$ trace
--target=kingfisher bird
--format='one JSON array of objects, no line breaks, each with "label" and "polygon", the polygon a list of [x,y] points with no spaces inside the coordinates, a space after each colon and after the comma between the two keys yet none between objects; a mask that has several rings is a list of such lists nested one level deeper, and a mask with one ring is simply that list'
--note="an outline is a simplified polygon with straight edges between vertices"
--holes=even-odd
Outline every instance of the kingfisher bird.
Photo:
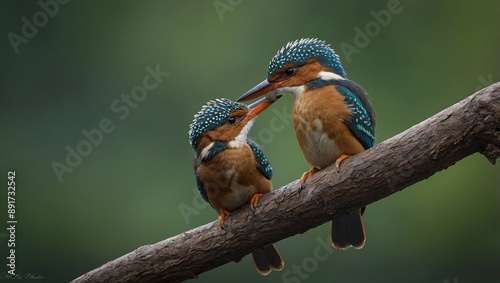
[{"label": "kingfisher bird", "polygon": [[[315,38],[305,38],[287,43],[282,47],[272,59],[268,68],[267,79],[245,93],[236,101],[244,101],[264,95],[269,95],[279,91],[290,94],[295,97],[292,114],[294,129],[301,150],[306,161],[312,168],[303,174],[300,180],[300,190],[304,185],[305,181],[317,171],[335,163],[338,173],[340,169],[340,163],[349,156],[357,154],[374,145],[375,113],[367,94],[363,88],[349,79],[341,64],[339,57],[327,43]],[[334,215],[331,228],[331,244],[338,249],[345,249],[349,247],[363,248],[366,238],[361,216],[365,208],[343,215]]]},{"label": "kingfisher bird", "polygon": [[[194,168],[195,177],[198,188],[204,200],[210,203],[219,215],[218,221],[221,228],[225,228],[224,219],[231,212],[250,202],[250,206],[254,210],[260,196],[272,191],[272,169],[267,159],[258,145],[247,137],[248,133],[254,122],[254,118],[276,100],[271,100],[266,97],[248,106],[242,103],[237,103],[225,98],[208,102],[195,116],[189,131],[189,140],[195,153]],[[260,274],[267,275],[273,270],[281,270],[285,265],[275,245],[271,244],[252,252],[255,267]]]}]

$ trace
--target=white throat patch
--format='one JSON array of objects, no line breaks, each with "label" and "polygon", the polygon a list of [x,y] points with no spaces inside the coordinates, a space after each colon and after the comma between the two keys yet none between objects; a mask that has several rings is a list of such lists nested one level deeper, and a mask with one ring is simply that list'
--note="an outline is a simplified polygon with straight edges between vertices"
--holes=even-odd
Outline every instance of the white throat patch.
[{"label": "white throat patch", "polygon": [[296,96],[297,96],[303,93],[305,89],[305,88],[302,84],[301,86],[285,87],[278,89],[285,93],[290,94]]},{"label": "white throat patch", "polygon": [[236,138],[228,143],[229,147],[233,148],[237,148],[242,146],[246,144],[247,142],[246,143],[247,136],[250,130],[253,125],[254,121],[254,119],[253,119],[247,123]]}]

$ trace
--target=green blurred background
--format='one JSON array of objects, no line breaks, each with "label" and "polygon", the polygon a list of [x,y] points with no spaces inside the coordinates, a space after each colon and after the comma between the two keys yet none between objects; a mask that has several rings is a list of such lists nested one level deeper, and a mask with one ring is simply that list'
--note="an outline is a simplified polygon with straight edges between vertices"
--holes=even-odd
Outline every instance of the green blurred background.
[{"label": "green blurred background", "polygon": [[[38,1],[1,1],[0,43],[1,173],[13,168],[17,174],[16,273],[43,275],[43,282],[66,282],[143,245],[154,243],[215,220],[218,215],[207,205],[202,205],[193,179],[192,164],[193,155],[187,139],[187,131],[194,115],[208,100],[220,97],[235,99],[265,78],[268,62],[280,47],[289,41],[304,37],[316,37],[326,40],[340,55],[348,75],[367,90],[377,113],[377,143],[385,140],[500,79],[500,3],[496,1],[402,1],[399,5],[390,1],[219,1],[74,1],[59,5],[54,17],[44,15]],[[313,257],[320,241],[325,241],[329,232],[329,223],[281,241],[277,245],[285,261],[285,270],[263,277],[256,273],[249,257],[237,264],[230,263],[199,276],[198,282],[500,282],[500,170],[477,153],[430,178],[370,206],[364,217],[368,241],[362,250],[337,251],[321,262]],[[274,169],[274,184],[276,188],[298,178],[308,168],[299,150],[289,119],[293,99],[285,97],[257,120],[250,136],[262,145]],[[103,118],[109,118],[115,127],[71,172],[63,174],[60,183],[52,167],[53,162],[65,163],[67,145],[74,149],[86,139],[82,131],[96,129]],[[112,102],[143,84],[147,66],[169,73],[123,120],[111,107]],[[41,26],[14,49],[8,34],[23,35],[24,18]],[[6,229],[0,230],[0,278],[5,279],[7,255]],[[0,224],[7,225],[6,175],[1,195]],[[395,5],[398,12],[380,23],[375,20],[390,5]],[[193,214],[184,217],[179,207],[191,207]],[[357,32],[358,28],[370,34],[363,42]],[[284,116],[277,124],[279,128],[270,125],[271,118]],[[302,266],[302,275],[294,274],[291,266]]]}]

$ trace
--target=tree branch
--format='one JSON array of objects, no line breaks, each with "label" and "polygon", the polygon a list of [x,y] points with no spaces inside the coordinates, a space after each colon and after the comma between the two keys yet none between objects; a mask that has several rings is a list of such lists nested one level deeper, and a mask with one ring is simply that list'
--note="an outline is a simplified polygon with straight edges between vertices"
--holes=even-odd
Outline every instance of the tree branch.
[{"label": "tree branch", "polygon": [[247,206],[232,213],[225,221],[226,229],[221,229],[215,221],[154,244],[141,247],[77,278],[72,282],[179,282],[193,277],[231,261],[237,261],[257,248],[306,231],[331,220],[333,213],[344,213],[375,202],[426,178],[452,165],[463,158],[476,152],[481,152],[493,165],[500,156],[500,83],[495,83],[424,121],[370,149],[348,159],[342,163],[341,172],[337,174],[333,165],[317,173],[306,182],[306,188],[298,195],[298,181],[293,182],[273,192],[261,197],[255,213]]}]

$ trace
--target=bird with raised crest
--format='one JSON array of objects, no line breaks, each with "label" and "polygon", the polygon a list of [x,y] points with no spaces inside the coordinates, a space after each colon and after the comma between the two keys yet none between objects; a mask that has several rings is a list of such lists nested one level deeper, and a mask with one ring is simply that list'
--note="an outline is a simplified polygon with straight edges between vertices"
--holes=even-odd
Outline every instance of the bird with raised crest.
[{"label": "bird with raised crest", "polygon": [[[194,168],[195,177],[198,188],[204,200],[210,203],[219,215],[218,222],[221,228],[225,228],[224,222],[227,215],[248,203],[254,210],[259,198],[264,194],[272,191],[272,168],[258,145],[247,137],[249,131],[258,115],[278,98],[271,100],[266,97],[248,106],[242,103],[237,103],[227,99],[219,99],[209,102],[196,114],[189,131],[189,140],[195,153]],[[270,244],[252,252],[255,267],[260,274],[267,275],[273,270],[281,270],[284,265],[282,258],[274,245]]]},{"label": "bird with raised crest", "polygon": [[[274,94],[277,90],[295,96],[292,113],[294,129],[301,150],[306,161],[312,168],[303,174],[300,180],[300,190],[304,187],[305,181],[316,172],[334,163],[339,173],[341,161],[374,146],[375,116],[374,110],[364,89],[354,82],[348,79],[338,56],[328,44],[321,40],[306,38],[287,43],[272,59],[268,67],[267,79],[251,89],[236,101],[242,101],[249,100],[264,95]],[[365,233],[361,217],[365,207],[342,215],[335,214],[332,219],[331,234],[331,241],[333,246],[338,249],[345,249],[349,247],[362,248],[366,240]]]}]

